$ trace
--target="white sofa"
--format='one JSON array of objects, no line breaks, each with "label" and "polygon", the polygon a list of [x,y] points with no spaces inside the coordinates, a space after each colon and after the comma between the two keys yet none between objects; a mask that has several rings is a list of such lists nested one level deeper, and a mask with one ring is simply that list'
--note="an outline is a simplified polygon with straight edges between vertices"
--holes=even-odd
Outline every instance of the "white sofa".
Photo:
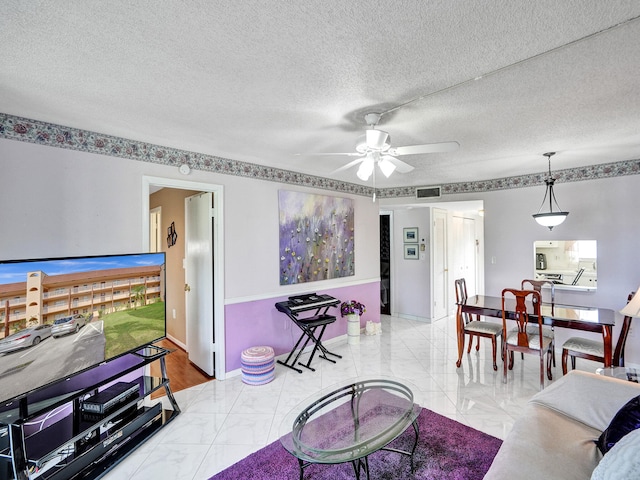
[{"label": "white sofa", "polygon": [[[485,480],[527,479],[564,480],[589,480],[594,470],[603,457],[594,442],[609,425],[618,410],[634,397],[640,395],[640,384],[580,371],[572,371],[531,398],[505,440],[486,475]],[[613,449],[607,455],[612,455]]]}]

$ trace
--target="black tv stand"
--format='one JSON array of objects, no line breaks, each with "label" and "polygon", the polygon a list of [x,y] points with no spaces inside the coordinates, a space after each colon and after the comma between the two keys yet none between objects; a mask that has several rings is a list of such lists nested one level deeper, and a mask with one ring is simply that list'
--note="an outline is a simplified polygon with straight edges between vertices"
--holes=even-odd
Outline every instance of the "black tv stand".
[{"label": "black tv stand", "polygon": [[[165,358],[169,351],[150,344],[136,352],[130,353],[66,379],[33,391],[0,406],[0,480],[55,480],[96,479],[102,476],[181,412],[170,389],[166,369]],[[92,397],[120,380],[139,385],[137,393],[129,393],[125,399],[99,413],[83,411],[81,402]],[[143,373],[144,368],[156,361],[160,361],[161,377],[150,377]],[[164,388],[170,409],[165,409],[161,402],[152,403],[151,394]]]}]

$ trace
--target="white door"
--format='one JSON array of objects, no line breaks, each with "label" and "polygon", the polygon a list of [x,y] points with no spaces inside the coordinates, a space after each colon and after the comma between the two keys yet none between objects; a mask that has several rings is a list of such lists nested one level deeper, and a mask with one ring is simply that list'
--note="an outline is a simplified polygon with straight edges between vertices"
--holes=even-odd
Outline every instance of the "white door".
[{"label": "white door", "polygon": [[448,290],[447,235],[447,211],[439,209],[433,209],[433,229],[432,233],[433,257],[433,304],[432,309],[434,320],[448,316]]},{"label": "white door", "polygon": [[463,239],[462,252],[463,252],[462,257],[464,260],[464,276],[466,280],[467,290],[470,295],[478,294],[477,283],[477,263],[476,252],[477,248],[476,241],[476,237],[475,220],[470,218],[463,218],[463,230],[462,235]]},{"label": "white door", "polygon": [[160,252],[162,248],[161,225],[161,207],[158,207],[151,210],[149,214],[149,252]]},{"label": "white door", "polygon": [[452,251],[451,258],[452,268],[450,269],[453,273],[452,280],[461,278],[465,278],[468,294],[471,296],[477,294],[477,254],[475,219],[456,216],[452,217],[452,230],[451,241]]},{"label": "white door", "polygon": [[214,259],[213,255],[214,237],[215,213],[213,206],[213,195],[210,191],[185,198],[185,227],[186,231],[185,254],[185,271],[186,338],[189,360],[210,376],[215,376],[214,299],[213,276]]}]

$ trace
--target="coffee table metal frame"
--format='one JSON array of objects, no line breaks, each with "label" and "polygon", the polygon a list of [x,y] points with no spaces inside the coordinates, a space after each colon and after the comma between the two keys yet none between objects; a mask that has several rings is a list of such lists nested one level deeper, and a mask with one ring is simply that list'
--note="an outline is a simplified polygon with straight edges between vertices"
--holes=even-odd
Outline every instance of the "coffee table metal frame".
[{"label": "coffee table metal frame", "polygon": [[[351,462],[357,480],[363,472],[369,480],[368,456],[376,451],[384,450],[410,456],[411,471],[414,472],[413,456],[418,442],[419,428],[416,419],[422,407],[413,402],[413,393],[409,387],[397,381],[389,379],[366,379],[364,380],[352,380],[315,400],[296,416],[291,427],[291,433],[280,438],[284,447],[298,459],[300,470],[300,480],[303,479],[304,469],[313,463],[337,464]],[[333,448],[320,448],[307,444],[303,438],[304,429],[309,421],[320,421],[323,414],[331,413],[331,404],[350,397],[349,401],[354,431],[354,438],[351,445]],[[405,410],[401,412],[395,422],[382,430],[364,439],[359,439],[358,434],[361,427],[360,403],[364,396],[378,393],[375,391],[386,391],[400,399]],[[414,428],[415,439],[410,452],[387,446],[407,429],[410,423]]]}]

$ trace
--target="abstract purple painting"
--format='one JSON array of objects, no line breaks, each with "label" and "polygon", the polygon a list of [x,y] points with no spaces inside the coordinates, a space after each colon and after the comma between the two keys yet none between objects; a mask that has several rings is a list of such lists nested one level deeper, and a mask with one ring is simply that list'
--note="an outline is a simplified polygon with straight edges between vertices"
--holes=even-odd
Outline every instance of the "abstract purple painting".
[{"label": "abstract purple painting", "polygon": [[352,199],[280,190],[279,195],[279,228],[280,284],[285,285],[330,279],[354,275],[354,211]]}]

